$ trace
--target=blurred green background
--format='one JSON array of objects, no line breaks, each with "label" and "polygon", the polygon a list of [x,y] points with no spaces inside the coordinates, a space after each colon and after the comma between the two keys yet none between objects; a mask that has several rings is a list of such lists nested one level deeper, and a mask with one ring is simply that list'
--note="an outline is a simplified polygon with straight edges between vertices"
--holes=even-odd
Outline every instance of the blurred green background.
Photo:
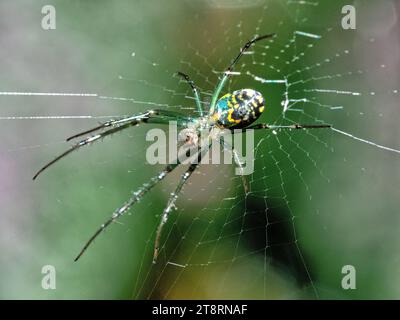
[{"label": "blurred green background", "polygon": [[[96,93],[105,97],[127,98],[132,100],[72,97],[1,96],[0,209],[0,297],[4,299],[170,299],[233,298],[279,299],[320,298],[327,299],[400,298],[398,188],[400,181],[399,156],[329,131],[257,132],[255,172],[250,177],[252,192],[247,198],[243,194],[240,177],[234,175],[233,165],[204,166],[191,179],[169,221],[163,236],[164,247],[157,265],[151,264],[154,236],[160,214],[182,171],[172,174],[131,210],[131,215],[124,217],[101,235],[78,263],[72,261],[87,239],[106,218],[161,167],[148,165],[145,158],[147,126],[133,128],[73,154],[56,165],[34,182],[30,179],[41,165],[68,147],[65,138],[111,117],[127,115],[157,107],[194,114],[194,102],[186,85],[172,75],[178,70],[189,73],[201,89],[206,103],[219,75],[245,42],[256,34],[278,33],[274,41],[255,46],[252,54],[245,56],[237,69],[243,74],[232,79],[225,91],[248,87],[261,91],[268,101],[268,108],[260,121],[271,123],[294,121],[302,123],[327,122],[339,129],[387,146],[399,147],[400,130],[397,124],[400,52],[398,6],[395,1],[352,1],[357,10],[357,30],[343,30],[340,25],[342,8],[348,1],[267,1],[262,0],[82,1],[5,1],[0,3],[0,91]],[[250,75],[268,79],[288,78],[290,99],[309,99],[293,106],[302,112],[281,112],[286,90],[283,85],[262,83]],[[56,8],[57,30],[43,30],[41,8],[49,3]],[[354,265],[357,273],[357,290],[342,290],[343,265]],[[44,265],[53,265],[56,270],[56,290],[44,290],[41,286]],[[314,93],[315,87],[360,92],[361,96]],[[296,30],[321,35],[319,40],[293,35]],[[20,119],[34,116],[66,116],[62,119]]]}]

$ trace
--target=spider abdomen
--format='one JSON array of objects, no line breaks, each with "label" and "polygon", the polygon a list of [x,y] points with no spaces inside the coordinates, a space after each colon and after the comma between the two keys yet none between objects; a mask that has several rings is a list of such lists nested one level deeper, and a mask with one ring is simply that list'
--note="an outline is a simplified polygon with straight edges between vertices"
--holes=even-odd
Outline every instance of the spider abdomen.
[{"label": "spider abdomen", "polygon": [[219,127],[232,129],[235,128],[243,128],[257,120],[264,110],[265,106],[265,101],[262,94],[252,89],[241,89],[225,95],[219,99],[216,105],[215,110],[212,116]]}]

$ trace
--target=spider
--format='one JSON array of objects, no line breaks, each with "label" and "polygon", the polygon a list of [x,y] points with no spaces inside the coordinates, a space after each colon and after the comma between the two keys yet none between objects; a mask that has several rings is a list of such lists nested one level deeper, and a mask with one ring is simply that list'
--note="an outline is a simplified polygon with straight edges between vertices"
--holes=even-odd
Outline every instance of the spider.
[{"label": "spider", "polygon": [[[232,61],[224,73],[213,93],[207,114],[203,109],[199,91],[189,76],[181,72],[176,73],[191,87],[199,116],[195,117],[190,117],[177,112],[164,110],[150,110],[127,117],[105,122],[96,127],[74,135],[66,139],[69,141],[78,137],[96,132],[100,133],[91,135],[73,145],[67,150],[45,165],[34,175],[33,181],[46,169],[75,150],[122,130],[143,123],[167,124],[171,121],[176,121],[180,127],[187,131],[186,136],[186,143],[196,143],[202,129],[228,130],[239,129],[245,130],[250,129],[296,129],[319,128],[328,128],[332,126],[324,124],[312,125],[297,124],[282,126],[270,125],[263,123],[250,125],[258,119],[265,109],[265,100],[262,94],[252,89],[243,89],[226,94],[220,98],[219,97],[235,66],[246,50],[259,41],[272,38],[275,34],[269,34],[256,37],[246,43],[241,49],[238,55]],[[109,225],[123,215],[148,192],[182,163],[177,159],[163,169],[140,188],[120,207],[100,227],[88,240],[74,260],[77,261],[101,232],[105,230]],[[183,173],[175,190],[170,196],[161,217],[156,233],[153,256],[153,263],[156,263],[160,248],[160,242],[162,231],[183,187],[209,149],[209,144],[207,148],[202,148],[194,156],[198,160],[190,163],[188,169]],[[243,173],[243,165],[239,160],[239,156],[236,150],[224,141],[224,147],[229,149],[232,153],[239,170]],[[249,186],[246,176],[242,173],[242,180],[245,193],[249,193]],[[211,136],[207,139],[211,142],[216,136]]]}]

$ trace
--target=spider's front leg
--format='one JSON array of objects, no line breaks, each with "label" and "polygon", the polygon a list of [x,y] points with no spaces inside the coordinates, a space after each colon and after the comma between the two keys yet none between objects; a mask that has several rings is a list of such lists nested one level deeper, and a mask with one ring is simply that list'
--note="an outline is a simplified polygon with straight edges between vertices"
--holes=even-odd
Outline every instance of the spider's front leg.
[{"label": "spider's front leg", "polygon": [[45,165],[34,175],[33,180],[34,180],[45,170],[52,165],[72,152],[84,146],[92,143],[112,134],[133,126],[135,126],[141,123],[150,123],[167,124],[171,121],[177,121],[182,124],[189,122],[189,118],[176,112],[161,110],[150,110],[139,114],[116,120],[111,120],[89,130],[77,134],[67,139],[68,141],[74,138],[94,132],[103,129],[110,128],[104,131],[86,138],[73,145],[72,147]]}]

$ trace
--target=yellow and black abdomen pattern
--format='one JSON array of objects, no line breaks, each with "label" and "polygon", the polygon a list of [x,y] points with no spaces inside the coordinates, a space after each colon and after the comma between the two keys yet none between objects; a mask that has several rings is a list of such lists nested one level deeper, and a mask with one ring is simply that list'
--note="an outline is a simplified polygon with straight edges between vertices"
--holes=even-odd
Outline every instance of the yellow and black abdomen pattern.
[{"label": "yellow and black abdomen pattern", "polygon": [[214,112],[212,116],[216,123],[219,127],[232,129],[237,128],[244,128],[258,119],[264,110],[265,106],[265,101],[261,93],[251,89],[243,89],[232,92],[232,94],[227,94],[220,98],[217,103]]}]

